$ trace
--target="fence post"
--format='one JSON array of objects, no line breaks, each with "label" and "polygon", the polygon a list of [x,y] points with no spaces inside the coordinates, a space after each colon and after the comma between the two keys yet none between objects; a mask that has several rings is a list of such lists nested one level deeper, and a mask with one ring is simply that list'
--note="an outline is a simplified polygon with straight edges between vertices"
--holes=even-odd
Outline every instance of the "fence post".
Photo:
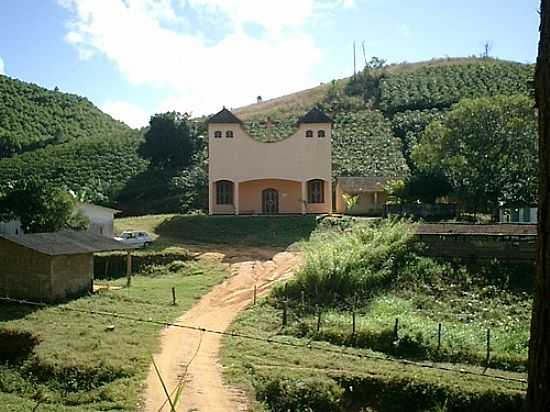
[{"label": "fence post", "polygon": [[438,328],[438,343],[437,350],[439,353],[441,346],[441,339],[442,325],[443,324],[439,323]]},{"label": "fence post", "polygon": [[127,271],[127,287],[129,287],[131,286],[132,266],[132,256],[131,251],[128,251],[127,254],[127,263],[126,267]]},{"label": "fence post", "polygon": [[305,312],[305,294],[304,290],[301,290],[301,301],[302,311]]},{"label": "fence post", "polygon": [[257,286],[255,283],[254,287],[253,296],[253,305],[256,305],[257,297]]},{"label": "fence post", "polygon": [[176,291],[175,287],[173,287],[171,288],[172,294],[172,303],[175,307],[176,303]]},{"label": "fence post", "polygon": [[395,319],[394,332],[394,340],[397,341],[398,339],[398,333],[399,323],[399,319],[397,318]]},{"label": "fence post", "polygon": [[318,316],[317,319],[317,332],[320,332],[321,324],[321,310],[317,304],[316,307],[316,311]]},{"label": "fence post", "polygon": [[485,366],[485,370],[484,372],[488,369],[489,365],[490,355],[490,341],[491,339],[490,330],[488,327],[487,331],[487,335],[486,342],[487,350]]},{"label": "fence post", "polygon": [[352,336],[355,336],[356,332],[356,319],[355,306],[352,310]]}]

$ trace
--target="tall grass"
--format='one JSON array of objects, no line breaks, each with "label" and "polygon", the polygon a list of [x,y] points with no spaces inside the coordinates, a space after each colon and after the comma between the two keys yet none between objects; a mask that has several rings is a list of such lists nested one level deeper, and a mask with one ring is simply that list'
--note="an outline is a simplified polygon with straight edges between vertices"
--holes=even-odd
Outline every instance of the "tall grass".
[{"label": "tall grass", "polygon": [[293,279],[286,286],[275,289],[274,295],[280,297],[284,294],[290,298],[299,298],[303,295],[310,303],[336,305],[350,299],[370,297],[381,289],[388,287],[396,280],[401,273],[409,272],[406,267],[417,260],[416,256],[413,252],[415,248],[413,240],[413,226],[407,222],[394,220],[382,223],[358,226],[344,233],[330,232],[317,233],[310,241],[302,245],[305,256],[305,263]]}]

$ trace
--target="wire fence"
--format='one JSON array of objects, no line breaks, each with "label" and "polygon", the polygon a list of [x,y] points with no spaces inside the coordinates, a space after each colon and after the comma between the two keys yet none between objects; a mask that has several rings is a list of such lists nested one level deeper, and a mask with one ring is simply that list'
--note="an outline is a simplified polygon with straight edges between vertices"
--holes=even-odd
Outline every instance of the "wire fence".
[{"label": "wire fence", "polygon": [[527,384],[528,380],[495,374],[480,373],[472,370],[466,370],[462,368],[454,368],[436,364],[424,363],[403,359],[399,359],[388,356],[368,353],[358,353],[355,349],[352,353],[346,348],[338,349],[315,345],[313,341],[308,341],[304,344],[275,339],[275,336],[269,337],[265,337],[246,334],[205,328],[198,326],[186,325],[181,323],[140,318],[132,314],[119,313],[75,308],[64,305],[49,305],[45,303],[4,297],[0,297],[0,302],[46,308],[51,308],[56,310],[83,313],[91,315],[122,319],[137,322],[153,324],[161,326],[182,328],[208,334],[214,334],[232,338],[237,338],[250,340],[284,347],[300,349],[306,348],[311,350],[345,357],[363,359],[380,362],[385,362],[407,366],[435,370],[463,375],[474,376],[494,380],[514,382],[523,384]]}]

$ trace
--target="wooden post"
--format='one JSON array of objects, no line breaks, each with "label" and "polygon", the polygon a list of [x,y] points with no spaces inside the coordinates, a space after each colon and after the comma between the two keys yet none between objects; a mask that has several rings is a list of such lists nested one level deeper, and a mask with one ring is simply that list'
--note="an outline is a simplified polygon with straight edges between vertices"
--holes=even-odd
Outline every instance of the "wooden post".
[{"label": "wooden post", "polygon": [[305,312],[305,294],[304,290],[301,290],[301,301],[302,311]]},{"label": "wooden post", "polygon": [[487,329],[486,348],[487,349],[485,366],[485,370],[487,370],[489,366],[490,354],[490,341],[491,337],[490,333],[490,329]]},{"label": "wooden post", "polygon": [[257,286],[255,283],[254,287],[253,296],[253,305],[255,305],[257,300]]},{"label": "wooden post", "polygon": [[356,332],[356,319],[355,306],[352,310],[352,336],[355,336]]},{"label": "wooden post", "polygon": [[128,251],[127,254],[127,287],[129,287],[131,286],[132,268],[132,258],[131,251]]},{"label": "wooden post", "polygon": [[317,318],[317,332],[320,332],[321,324],[321,310],[317,305],[316,309],[318,317]]},{"label": "wooden post", "polygon": [[443,324],[439,323],[438,328],[438,343],[437,350],[439,353],[441,346],[441,339],[442,325]]},{"label": "wooden post", "polygon": [[395,319],[394,332],[394,340],[397,341],[399,336],[398,333],[399,323],[399,319],[397,318]]},{"label": "wooden post", "polygon": [[172,287],[172,303],[175,307],[176,303],[176,291],[175,287]]}]

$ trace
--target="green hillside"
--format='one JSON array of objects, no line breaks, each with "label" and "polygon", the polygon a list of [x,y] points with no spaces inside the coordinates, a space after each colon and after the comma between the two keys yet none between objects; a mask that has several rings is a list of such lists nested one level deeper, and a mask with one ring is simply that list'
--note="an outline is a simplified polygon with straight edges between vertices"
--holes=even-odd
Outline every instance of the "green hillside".
[{"label": "green hillside", "polygon": [[105,136],[129,130],[127,126],[121,122],[115,120],[101,111],[85,98],[71,94],[53,91],[25,82],[0,75],[0,158],[44,147],[50,144],[58,144],[73,140],[98,136]]},{"label": "green hillside", "polygon": [[148,163],[137,155],[137,148],[139,141],[137,132],[125,131],[111,136],[99,138],[87,138],[57,145],[52,145],[13,157],[0,160],[0,192],[7,189],[10,182],[31,177],[39,178],[78,193],[87,193],[93,200],[112,201],[115,196],[128,182],[132,178],[145,170]]},{"label": "green hillside", "polygon": [[380,87],[380,96],[379,107],[386,112],[393,113],[408,110],[421,110],[437,108],[441,109],[448,108],[463,98],[500,95],[525,94],[529,92],[529,81],[533,76],[533,67],[528,65],[491,60],[480,60],[470,63],[451,65],[427,67],[391,74],[382,80]]}]

